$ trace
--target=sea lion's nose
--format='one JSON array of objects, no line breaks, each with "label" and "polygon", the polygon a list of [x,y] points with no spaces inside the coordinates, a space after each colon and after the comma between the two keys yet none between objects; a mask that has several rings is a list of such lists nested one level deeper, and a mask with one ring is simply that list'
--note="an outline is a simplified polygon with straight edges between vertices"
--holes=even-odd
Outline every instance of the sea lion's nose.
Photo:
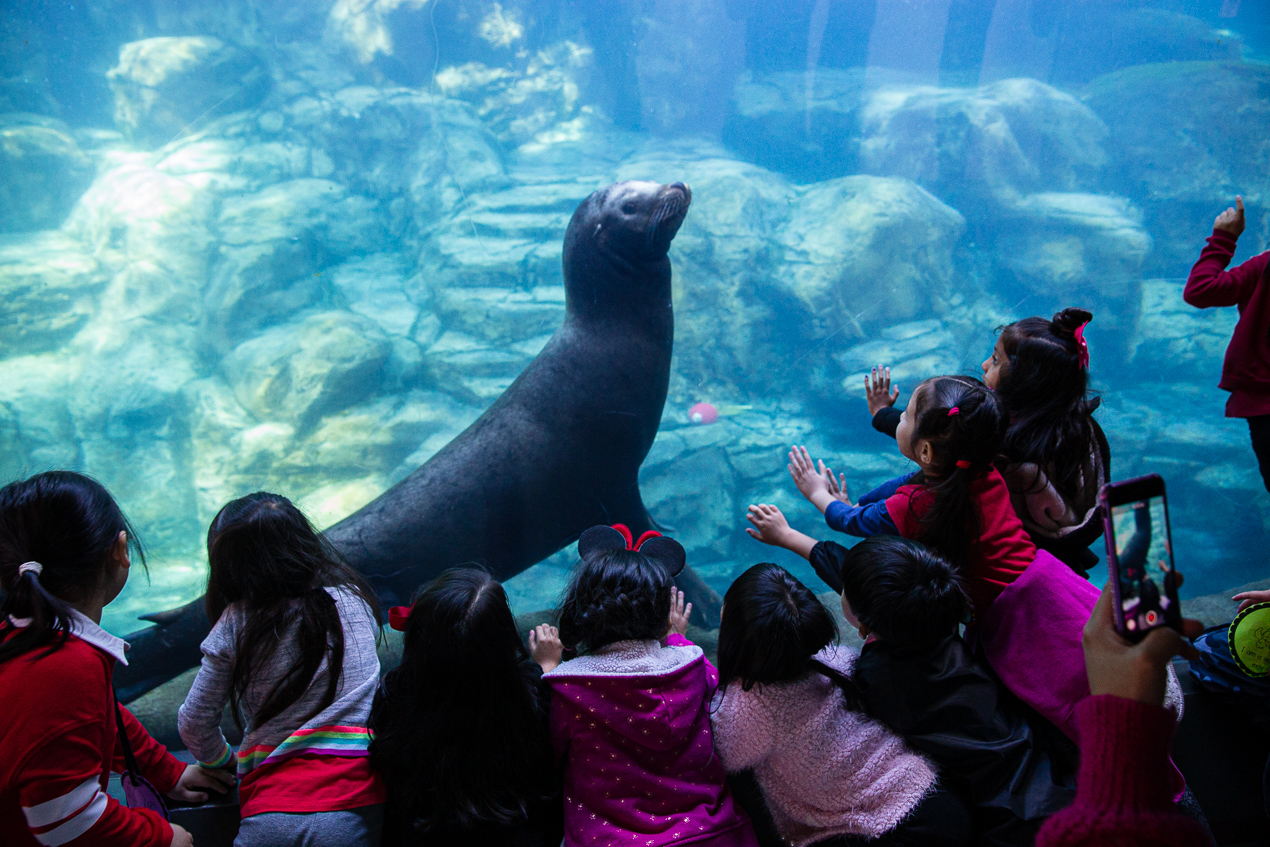
[{"label": "sea lion's nose", "polygon": [[691,201],[691,191],[683,182],[675,182],[668,187],[671,189],[679,189],[685,196],[685,200]]}]

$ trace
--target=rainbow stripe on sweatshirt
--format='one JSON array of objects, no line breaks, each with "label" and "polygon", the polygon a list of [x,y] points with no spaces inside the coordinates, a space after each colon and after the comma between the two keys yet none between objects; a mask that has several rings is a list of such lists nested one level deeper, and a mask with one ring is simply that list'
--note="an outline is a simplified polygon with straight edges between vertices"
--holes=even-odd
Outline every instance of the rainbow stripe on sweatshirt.
[{"label": "rainbow stripe on sweatshirt", "polygon": [[318,755],[351,758],[368,756],[370,733],[366,727],[348,726],[325,726],[298,730],[276,746],[262,745],[241,748],[238,752],[238,771],[241,776],[265,764],[271,764],[302,755]]}]

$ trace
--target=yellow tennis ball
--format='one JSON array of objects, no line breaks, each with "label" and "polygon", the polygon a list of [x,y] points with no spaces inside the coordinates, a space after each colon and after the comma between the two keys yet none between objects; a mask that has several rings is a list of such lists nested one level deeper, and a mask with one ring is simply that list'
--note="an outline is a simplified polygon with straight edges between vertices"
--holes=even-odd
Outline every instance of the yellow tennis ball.
[{"label": "yellow tennis ball", "polygon": [[1259,603],[1251,606],[1240,612],[1232,622],[1228,631],[1228,640],[1232,657],[1240,669],[1249,676],[1260,677],[1270,674],[1270,603]]}]

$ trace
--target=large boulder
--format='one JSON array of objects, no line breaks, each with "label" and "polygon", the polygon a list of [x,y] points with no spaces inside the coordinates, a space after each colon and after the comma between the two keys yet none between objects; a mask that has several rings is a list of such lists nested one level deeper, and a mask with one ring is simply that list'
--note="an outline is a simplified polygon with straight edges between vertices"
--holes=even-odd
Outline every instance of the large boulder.
[{"label": "large boulder", "polygon": [[218,224],[221,245],[219,258],[206,293],[204,314],[213,332],[211,342],[225,349],[273,324],[288,319],[300,310],[330,301],[334,294],[323,268],[357,252],[374,252],[386,240],[374,200],[350,193],[342,186],[329,180],[301,179],[275,184],[257,193],[227,197],[221,206]]},{"label": "large boulder", "polygon": [[962,216],[914,183],[902,179],[854,176],[814,184],[801,190],[789,220],[779,235],[784,251],[782,272],[775,282],[800,309],[798,319],[815,338],[836,333],[865,334],[866,330],[929,314],[948,293],[953,279],[953,253],[966,227]]},{"label": "large boulder", "polygon": [[1049,314],[1074,304],[1083,304],[1098,314],[1097,331],[1115,339],[1118,354],[1123,356],[1135,329],[1141,303],[1140,269],[1153,241],[1142,225],[1140,212],[1126,198],[1082,193],[1040,193],[1024,198],[1002,214],[1000,230],[995,237],[995,256],[1002,273],[999,282],[1008,297],[1028,296],[1030,312]]},{"label": "large boulder", "polygon": [[95,311],[96,297],[109,279],[100,269],[99,264],[80,242],[60,231],[54,230],[31,235],[15,236],[0,236],[0,296],[5,306],[0,313],[0,349],[4,357],[56,350],[66,343],[85,323]]},{"label": "large boulder", "polygon": [[53,119],[29,114],[0,114],[0,232],[8,232],[47,229],[59,226],[75,202],[91,182],[94,167],[65,126]]},{"label": "large boulder", "polygon": [[[1250,206],[1270,200],[1270,132],[1270,69],[1258,64],[1197,62],[1150,65],[1131,68],[1093,80],[1084,98],[1109,126],[1119,189],[1142,206],[1157,243],[1148,270],[1169,276],[1181,275],[1196,258],[1215,217],[1241,193]],[[1256,237],[1258,251],[1267,248],[1266,234],[1250,232],[1244,238]]]},{"label": "large boulder", "polygon": [[294,323],[278,325],[236,347],[220,364],[240,403],[261,421],[278,421],[302,430],[313,426],[324,415],[342,410],[372,396],[383,382],[385,366],[391,354],[391,345],[380,329],[365,318],[343,311],[318,312]]},{"label": "large boulder", "polygon": [[1149,279],[1143,281],[1141,314],[1132,354],[1132,365],[1143,378],[1172,380],[1216,384],[1220,376],[1224,354],[1238,319],[1238,313],[1232,309],[1196,309],[1182,300],[1183,283],[1179,278],[1168,279]]},{"label": "large boulder", "polygon": [[119,129],[143,144],[160,146],[212,117],[249,108],[260,102],[269,91],[271,80],[267,67],[258,55],[210,36],[184,36],[151,38],[124,44],[120,49],[118,64],[108,72],[108,79],[115,96],[115,122]]}]

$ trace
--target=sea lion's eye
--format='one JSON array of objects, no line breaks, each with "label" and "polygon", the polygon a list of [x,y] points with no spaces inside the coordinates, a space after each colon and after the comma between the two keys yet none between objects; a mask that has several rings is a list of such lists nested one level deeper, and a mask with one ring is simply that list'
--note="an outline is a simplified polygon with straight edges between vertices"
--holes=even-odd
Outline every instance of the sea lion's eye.
[{"label": "sea lion's eye", "polygon": [[630,215],[634,214],[637,210],[637,205],[633,202],[627,202],[622,206],[622,210],[624,214]]}]

